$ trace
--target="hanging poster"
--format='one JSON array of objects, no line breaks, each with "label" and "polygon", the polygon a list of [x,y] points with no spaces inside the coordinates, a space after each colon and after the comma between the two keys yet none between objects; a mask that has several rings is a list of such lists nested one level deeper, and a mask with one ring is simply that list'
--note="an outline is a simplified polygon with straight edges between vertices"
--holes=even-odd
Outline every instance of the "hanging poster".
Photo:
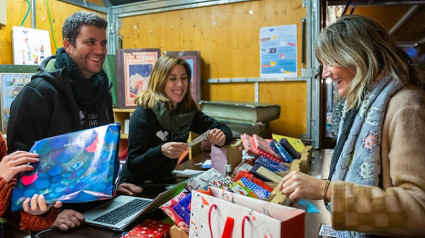
[{"label": "hanging poster", "polygon": [[296,24],[289,25],[266,27],[260,28],[260,77],[262,78],[297,77],[297,33]]},{"label": "hanging poster", "polygon": [[36,29],[13,26],[12,35],[13,56],[14,64],[21,65],[40,65],[43,60],[51,55],[51,49],[49,32],[45,30],[40,30]]},{"label": "hanging poster", "polygon": [[21,90],[26,84],[30,82],[33,73],[0,73],[0,77],[1,85],[0,83],[1,103],[1,109],[0,107],[1,115],[1,125],[2,131],[1,129],[2,134],[7,134],[7,126],[10,114],[10,107],[13,101]]},{"label": "hanging poster", "polygon": [[148,81],[153,68],[161,53],[159,49],[118,49],[117,52],[117,105],[120,108],[124,108],[135,107],[134,99],[137,94],[147,88]]}]

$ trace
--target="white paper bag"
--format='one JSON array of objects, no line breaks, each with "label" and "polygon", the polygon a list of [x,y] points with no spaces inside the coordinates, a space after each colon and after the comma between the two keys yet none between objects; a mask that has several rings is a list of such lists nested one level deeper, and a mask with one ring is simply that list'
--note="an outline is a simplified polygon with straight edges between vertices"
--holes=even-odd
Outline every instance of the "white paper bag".
[{"label": "white paper bag", "polygon": [[230,237],[238,238],[243,237],[242,232],[246,238],[251,237],[267,238],[288,237],[294,238],[299,237],[304,237],[305,212],[302,210],[247,197],[237,194],[224,191],[216,188],[210,187],[212,196],[197,192],[192,190],[191,215],[189,237],[196,237],[200,238],[213,237],[222,237],[226,222],[229,218],[233,218],[234,222]]}]

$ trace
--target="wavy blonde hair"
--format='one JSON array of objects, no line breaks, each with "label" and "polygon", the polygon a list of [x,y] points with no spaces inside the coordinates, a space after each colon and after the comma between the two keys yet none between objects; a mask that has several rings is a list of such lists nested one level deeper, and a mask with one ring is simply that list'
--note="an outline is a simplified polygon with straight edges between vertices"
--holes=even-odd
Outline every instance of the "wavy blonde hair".
[{"label": "wavy blonde hair", "polygon": [[191,93],[191,87],[190,83],[191,75],[191,69],[188,63],[183,59],[178,57],[166,55],[162,55],[158,60],[154,66],[149,79],[147,87],[145,90],[137,94],[134,101],[135,101],[136,105],[141,106],[145,108],[153,108],[159,100],[165,102],[169,110],[176,109],[172,108],[172,104],[170,98],[166,95],[165,90],[165,86],[168,79],[168,75],[172,68],[176,65],[181,65],[185,68],[187,76],[189,81],[187,89],[183,99],[177,106],[180,112],[184,113],[187,112],[198,110],[197,105],[192,98]]},{"label": "wavy blonde hair", "polygon": [[423,87],[425,83],[424,74],[406,53],[398,47],[384,28],[376,21],[366,17],[357,15],[346,15],[341,17],[334,23],[323,30],[319,35],[315,45],[315,53],[317,58],[320,63],[335,66],[346,67],[356,69],[356,74],[351,82],[349,83],[346,98],[349,110],[360,105],[362,101],[364,92],[367,86],[373,82],[378,80],[378,76],[383,73],[390,76],[394,80],[400,81],[406,83],[411,83],[419,87]]}]

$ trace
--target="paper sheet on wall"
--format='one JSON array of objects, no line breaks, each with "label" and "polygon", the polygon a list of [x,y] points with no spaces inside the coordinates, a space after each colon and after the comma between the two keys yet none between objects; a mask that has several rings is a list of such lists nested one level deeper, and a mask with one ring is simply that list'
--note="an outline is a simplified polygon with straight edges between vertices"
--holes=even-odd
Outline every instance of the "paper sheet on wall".
[{"label": "paper sheet on wall", "polygon": [[13,26],[12,33],[13,59],[14,64],[23,65],[40,65],[43,60],[51,55],[51,49],[49,31]]},{"label": "paper sheet on wall", "polygon": [[261,78],[297,77],[297,29],[295,24],[291,25],[287,25],[267,27],[262,27],[260,30],[260,74]]}]

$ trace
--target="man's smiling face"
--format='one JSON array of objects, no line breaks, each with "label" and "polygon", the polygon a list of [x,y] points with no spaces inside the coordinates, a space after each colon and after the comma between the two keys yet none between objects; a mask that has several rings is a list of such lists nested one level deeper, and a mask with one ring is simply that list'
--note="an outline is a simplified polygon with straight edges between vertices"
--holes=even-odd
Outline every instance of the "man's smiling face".
[{"label": "man's smiling face", "polygon": [[107,52],[107,47],[106,30],[100,27],[88,25],[82,25],[79,34],[76,38],[75,48],[66,38],[64,41],[64,46],[66,51],[70,56],[84,77],[85,78],[89,79],[96,73],[100,72],[103,64],[105,60]]}]

